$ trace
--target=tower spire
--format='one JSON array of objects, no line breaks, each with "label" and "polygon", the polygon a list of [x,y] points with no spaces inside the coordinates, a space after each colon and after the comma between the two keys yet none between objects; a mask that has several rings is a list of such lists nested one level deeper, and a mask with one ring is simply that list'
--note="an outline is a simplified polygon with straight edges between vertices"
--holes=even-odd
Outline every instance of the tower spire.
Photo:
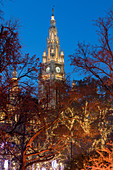
[{"label": "tower spire", "polygon": [[55,22],[56,24],[54,16],[54,8],[52,8],[52,14],[50,24],[51,22],[51,27],[55,27]]},{"label": "tower spire", "polygon": [[44,80],[45,79],[55,79],[60,80],[65,79],[64,62],[64,55],[63,50],[61,50],[61,54],[60,55],[60,50],[59,37],[57,35],[57,31],[56,22],[54,16],[54,8],[52,8],[52,13],[50,22],[49,33],[49,37],[47,39],[47,55],[44,49],[43,56],[43,64],[47,65],[46,66],[45,69],[45,73],[44,71],[42,72]]},{"label": "tower spire", "polygon": [[52,8],[52,16],[54,16],[54,8]]}]

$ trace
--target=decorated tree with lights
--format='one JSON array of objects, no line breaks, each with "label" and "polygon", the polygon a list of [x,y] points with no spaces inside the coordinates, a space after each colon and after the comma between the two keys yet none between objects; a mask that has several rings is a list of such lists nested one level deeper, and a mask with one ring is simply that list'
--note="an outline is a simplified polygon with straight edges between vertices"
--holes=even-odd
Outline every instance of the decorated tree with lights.
[{"label": "decorated tree with lights", "polygon": [[[99,18],[95,23],[98,29],[97,32],[99,40],[98,44],[94,46],[89,45],[91,44],[82,43],[78,43],[78,46],[74,54],[69,56],[71,60],[71,64],[74,68],[74,71],[84,71],[84,75],[86,75],[85,79],[85,85],[81,80],[81,84],[77,90],[77,86],[78,82],[76,82],[76,92],[81,93],[79,94],[80,98],[84,98],[84,101],[87,101],[87,110],[86,108],[87,116],[86,121],[89,128],[89,132],[91,133],[91,129],[93,130],[92,131],[98,134],[97,137],[94,137],[92,145],[90,149],[94,149],[101,148],[105,147],[108,137],[112,131],[113,127],[112,126],[113,114],[112,116],[113,110],[112,110],[113,88],[113,57],[112,42],[113,14],[113,10],[110,10],[107,14],[105,18]],[[95,79],[91,85],[90,83],[91,77]],[[85,95],[83,95],[84,93],[85,91]]]},{"label": "decorated tree with lights", "polygon": [[[92,100],[91,104],[89,108],[91,113],[92,105],[93,107],[93,108],[98,106],[98,110],[100,108],[101,113],[100,120],[100,130],[102,126],[106,127],[106,123],[111,126],[112,114],[112,110],[113,90],[113,57],[112,42],[112,38],[113,18],[113,10],[111,9],[104,18],[99,18],[99,19],[95,21],[95,25],[96,25],[98,29],[97,32],[99,41],[97,45],[93,46],[89,44],[82,43],[78,43],[78,47],[76,50],[75,54],[71,55],[70,54],[71,63],[74,67],[74,70],[84,70],[84,73],[86,73],[86,77],[94,77],[98,81],[97,86],[97,92],[99,96],[100,94],[100,99]],[[106,112],[108,107],[109,108],[108,112]],[[102,113],[101,109],[105,111]],[[109,120],[106,119],[109,117]],[[108,133],[104,131],[106,134]]]},{"label": "decorated tree with lights", "polygon": [[95,169],[102,170],[100,169],[107,170],[112,169],[113,167],[113,143],[111,142],[112,143],[107,143],[105,148],[99,149],[101,150],[96,150],[95,156],[91,156],[88,163],[85,164],[85,168],[91,167],[90,168],[93,170],[97,170]]}]

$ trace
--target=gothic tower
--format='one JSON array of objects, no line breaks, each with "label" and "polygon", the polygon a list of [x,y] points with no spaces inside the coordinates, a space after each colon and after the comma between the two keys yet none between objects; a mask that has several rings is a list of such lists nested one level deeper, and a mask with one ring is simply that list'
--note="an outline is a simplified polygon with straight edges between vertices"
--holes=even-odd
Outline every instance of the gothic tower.
[{"label": "gothic tower", "polygon": [[[40,90],[39,96],[39,100],[43,99],[42,98],[42,96],[48,98],[47,100],[50,100],[50,96],[52,96],[54,99],[51,100],[50,105],[54,105],[58,103],[59,99],[58,98],[62,96],[59,96],[59,90],[57,86],[57,88],[53,90],[52,85],[55,87],[56,87],[55,83],[60,84],[64,82],[65,80],[64,62],[64,54],[62,48],[60,53],[59,37],[57,35],[57,31],[56,22],[54,16],[54,11],[52,8],[52,14],[50,22],[49,32],[49,36],[47,39],[47,55],[45,49],[44,50],[43,55],[43,59],[42,64],[43,62],[43,68],[41,74],[41,80],[39,83],[39,92]],[[49,94],[47,94],[47,91],[49,91]],[[54,82],[54,86],[53,84]]]}]

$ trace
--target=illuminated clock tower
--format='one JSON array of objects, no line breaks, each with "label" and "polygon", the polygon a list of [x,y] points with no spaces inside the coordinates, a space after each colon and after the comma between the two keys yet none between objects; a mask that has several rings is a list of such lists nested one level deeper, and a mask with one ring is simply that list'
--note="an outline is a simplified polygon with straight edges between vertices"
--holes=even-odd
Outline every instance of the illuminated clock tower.
[{"label": "illuminated clock tower", "polygon": [[[39,82],[39,91],[45,95],[45,86],[46,86],[50,87],[51,84],[51,88],[50,90],[49,88],[49,93],[54,97],[53,104],[53,105],[58,102],[58,87],[56,92],[54,89],[54,94],[52,88],[52,83],[58,82],[56,83],[61,83],[65,81],[64,61],[64,54],[62,48],[60,53],[59,37],[57,35],[57,31],[56,22],[54,16],[54,11],[52,8],[52,14],[50,22],[49,33],[49,37],[47,39],[47,54],[45,50],[44,49],[43,56],[43,68],[41,74],[41,79],[43,82],[44,83]],[[41,99],[43,95],[40,95],[39,100]],[[53,85],[54,87],[56,86],[54,85]]]},{"label": "illuminated clock tower", "polygon": [[43,56],[43,63],[45,66],[44,70],[43,71],[42,76],[44,80],[53,79],[61,80],[65,79],[64,64],[64,56],[63,51],[62,49],[60,54],[59,46],[60,48],[59,41],[59,37],[57,36],[57,32],[56,23],[54,17],[53,8],[52,10],[52,14],[50,23],[49,34],[49,38],[47,38],[47,56],[45,51],[44,49]]}]

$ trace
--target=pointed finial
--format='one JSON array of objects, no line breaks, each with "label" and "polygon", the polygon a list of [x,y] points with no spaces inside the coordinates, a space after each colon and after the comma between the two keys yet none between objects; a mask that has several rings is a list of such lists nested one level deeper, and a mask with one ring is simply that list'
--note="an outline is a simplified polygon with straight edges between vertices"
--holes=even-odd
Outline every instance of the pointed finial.
[{"label": "pointed finial", "polygon": [[55,22],[54,15],[54,8],[52,8],[52,13],[51,20],[50,24],[51,22],[51,26],[55,26]]},{"label": "pointed finial", "polygon": [[64,55],[63,50],[61,47],[61,55]]},{"label": "pointed finial", "polygon": [[54,8],[52,8],[52,16],[54,16]]},{"label": "pointed finial", "polygon": [[44,47],[43,57],[44,56],[46,56],[46,52]]},{"label": "pointed finial", "polygon": [[55,6],[53,4],[52,11],[52,16],[54,16],[54,8]]}]

